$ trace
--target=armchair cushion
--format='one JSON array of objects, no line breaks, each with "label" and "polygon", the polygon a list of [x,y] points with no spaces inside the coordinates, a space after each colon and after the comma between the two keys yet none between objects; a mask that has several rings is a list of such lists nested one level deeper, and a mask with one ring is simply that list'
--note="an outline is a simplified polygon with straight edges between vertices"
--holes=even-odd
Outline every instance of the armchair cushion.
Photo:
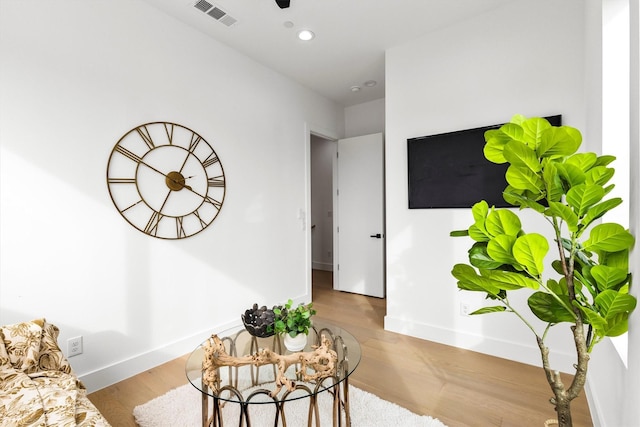
[{"label": "armchair cushion", "polygon": [[31,322],[25,322],[1,327],[5,351],[8,356],[10,364],[16,369],[26,371],[32,367],[36,366],[40,348],[42,333],[43,319],[39,319]]},{"label": "armchair cushion", "polygon": [[33,321],[0,327],[0,427],[18,426],[110,426],[87,397],[85,388],[75,375],[57,343],[59,329],[44,319],[38,319]]}]

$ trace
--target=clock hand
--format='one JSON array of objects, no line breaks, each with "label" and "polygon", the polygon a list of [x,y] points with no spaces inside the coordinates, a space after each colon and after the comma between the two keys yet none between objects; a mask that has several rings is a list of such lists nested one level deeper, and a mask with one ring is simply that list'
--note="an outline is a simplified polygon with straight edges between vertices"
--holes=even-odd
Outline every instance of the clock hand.
[{"label": "clock hand", "polygon": [[168,175],[160,171],[154,167],[150,165],[142,160],[139,160],[139,163],[160,174],[166,177],[168,177]]},{"label": "clock hand", "polygon": [[[167,174],[164,173],[152,166],[140,159],[139,163],[158,173],[162,175],[169,181],[176,186],[172,186],[167,184],[172,191],[178,191],[182,189],[182,188],[186,188],[193,191],[190,186],[185,186],[183,181],[187,178],[182,178],[182,175],[178,172],[177,174],[180,178],[175,177],[176,172],[171,172]],[[200,197],[204,197],[197,193]],[[188,178],[191,178],[194,176],[188,177]]]},{"label": "clock hand", "polygon": [[[204,196],[198,192],[192,189],[191,186],[186,186],[182,180],[178,181],[169,175],[172,173],[166,174],[152,166],[140,159],[139,163],[160,174],[164,176],[178,187],[177,189],[170,188],[174,191],[178,191],[183,188],[185,188],[200,197],[204,200],[206,200],[206,196]],[[188,177],[190,178],[194,176]]]}]

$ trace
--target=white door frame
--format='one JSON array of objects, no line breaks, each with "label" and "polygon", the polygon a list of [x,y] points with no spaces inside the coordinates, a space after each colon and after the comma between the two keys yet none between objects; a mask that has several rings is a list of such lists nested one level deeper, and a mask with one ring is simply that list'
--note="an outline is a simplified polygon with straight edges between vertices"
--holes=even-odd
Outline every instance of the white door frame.
[{"label": "white door frame", "polygon": [[[304,212],[305,210],[303,225],[305,228],[305,256],[306,292],[311,298],[312,294],[312,247],[311,224],[311,136],[312,134],[325,139],[336,142],[339,138],[337,132],[330,130],[305,122],[304,128],[305,154],[305,203]],[[335,208],[337,203],[335,191],[333,191],[333,216],[334,224],[336,224],[336,210]],[[333,264],[335,268],[337,260],[336,243],[334,238],[333,249]],[[336,177],[336,167],[334,158],[332,167],[333,171],[333,181],[332,186],[335,187]]]}]

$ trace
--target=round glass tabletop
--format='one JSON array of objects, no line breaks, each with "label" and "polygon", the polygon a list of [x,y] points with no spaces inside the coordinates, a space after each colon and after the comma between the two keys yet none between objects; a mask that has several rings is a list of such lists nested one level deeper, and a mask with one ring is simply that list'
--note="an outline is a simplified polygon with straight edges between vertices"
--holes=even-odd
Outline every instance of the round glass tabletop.
[{"label": "round glass tabletop", "polygon": [[[305,398],[335,387],[346,380],[359,364],[361,357],[361,348],[354,336],[341,327],[315,319],[306,344],[300,352],[292,353],[284,347],[282,338],[275,336],[260,338],[252,336],[245,328],[216,336],[219,350],[212,356],[211,348],[207,355],[207,347],[212,345],[213,337],[208,339],[198,346],[188,357],[186,364],[186,375],[190,383],[204,394],[219,400],[249,403],[272,403]],[[324,336],[326,341],[325,345],[335,351],[336,357],[335,369],[328,373],[317,374],[324,368],[324,361],[314,369],[312,359],[318,360]],[[269,355],[266,361],[262,358],[260,363],[255,362],[258,354]],[[211,368],[212,357],[216,366]],[[212,374],[216,381],[211,381]]]}]

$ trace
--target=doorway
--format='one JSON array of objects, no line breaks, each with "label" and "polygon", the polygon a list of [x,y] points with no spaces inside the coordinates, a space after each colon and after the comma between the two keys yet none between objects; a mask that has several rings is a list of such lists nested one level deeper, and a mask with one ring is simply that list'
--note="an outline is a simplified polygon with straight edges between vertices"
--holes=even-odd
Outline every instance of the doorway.
[{"label": "doorway", "polygon": [[[309,207],[311,281],[320,274],[326,284],[328,279],[333,289],[381,298],[385,298],[384,273],[384,245],[383,159],[383,146],[382,133],[340,140],[333,139],[310,132],[309,160],[310,203]],[[348,171],[342,170],[343,180],[340,190],[344,195],[340,208],[338,204],[338,173],[346,166]],[[344,152],[343,160],[337,158],[341,145]],[[379,193],[371,205],[371,192]]]},{"label": "doorway", "polygon": [[334,192],[333,188],[335,159],[337,151],[337,145],[336,141],[311,133],[310,140],[311,208],[310,212],[311,230],[311,254],[312,270],[333,272],[334,246],[333,232],[334,220]]}]

